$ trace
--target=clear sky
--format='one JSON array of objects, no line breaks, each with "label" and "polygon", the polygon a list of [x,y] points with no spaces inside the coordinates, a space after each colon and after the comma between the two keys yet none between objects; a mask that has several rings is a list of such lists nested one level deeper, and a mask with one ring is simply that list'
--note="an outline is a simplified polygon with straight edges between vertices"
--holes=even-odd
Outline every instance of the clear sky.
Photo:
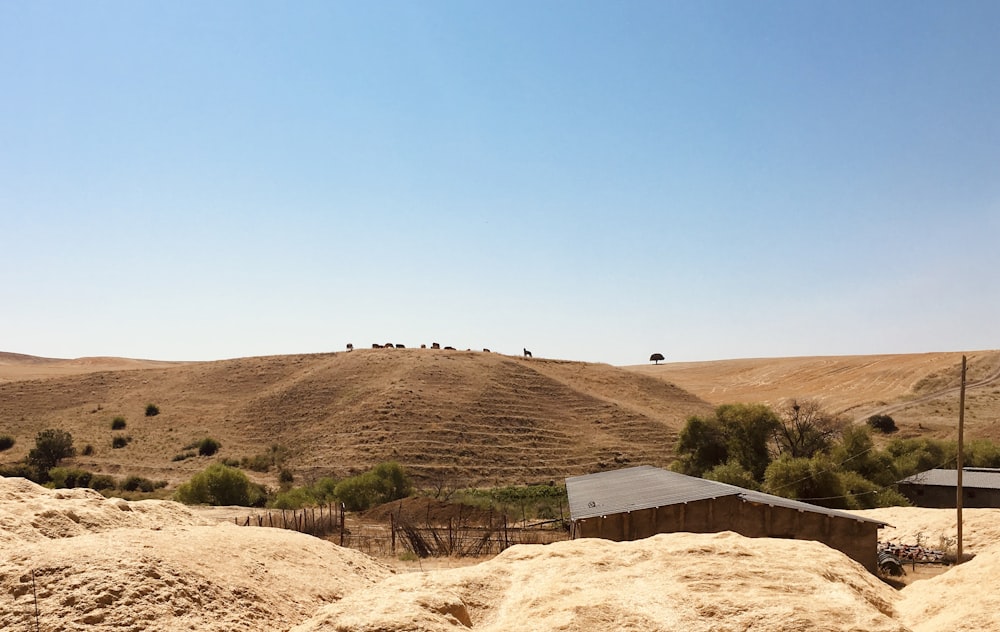
[{"label": "clear sky", "polygon": [[640,364],[656,351],[675,361],[747,357],[966,351],[1000,346],[1000,2],[781,1],[269,2],[0,1],[0,350],[52,357],[108,356],[192,360],[337,350],[386,342],[441,345],[617,364]]}]

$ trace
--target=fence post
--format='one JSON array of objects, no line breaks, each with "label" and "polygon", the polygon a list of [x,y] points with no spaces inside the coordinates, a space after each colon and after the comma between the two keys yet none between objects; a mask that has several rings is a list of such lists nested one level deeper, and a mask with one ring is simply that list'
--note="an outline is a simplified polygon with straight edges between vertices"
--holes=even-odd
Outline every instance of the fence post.
[{"label": "fence post", "polygon": [[340,546],[344,546],[344,537],[345,533],[344,524],[344,518],[345,506],[342,501],[340,504]]}]

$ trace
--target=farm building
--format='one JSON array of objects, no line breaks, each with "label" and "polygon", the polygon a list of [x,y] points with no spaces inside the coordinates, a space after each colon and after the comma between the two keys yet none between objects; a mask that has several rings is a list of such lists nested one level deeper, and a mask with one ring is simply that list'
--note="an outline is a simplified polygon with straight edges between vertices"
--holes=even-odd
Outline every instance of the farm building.
[{"label": "farm building", "polygon": [[659,533],[682,532],[706,533],[732,531],[748,537],[765,537],[816,540],[841,551],[863,565],[872,572],[876,572],[878,529],[887,524],[849,513],[647,466],[642,466],[613,471],[566,478],[566,483],[571,515],[572,537],[595,537],[618,541],[640,539]]},{"label": "farm building", "polygon": [[[957,499],[957,469],[932,469],[906,478],[898,483],[898,490],[916,506],[931,508],[955,508]],[[984,468],[963,468],[963,507],[974,508],[1000,508],[1000,469]]]}]

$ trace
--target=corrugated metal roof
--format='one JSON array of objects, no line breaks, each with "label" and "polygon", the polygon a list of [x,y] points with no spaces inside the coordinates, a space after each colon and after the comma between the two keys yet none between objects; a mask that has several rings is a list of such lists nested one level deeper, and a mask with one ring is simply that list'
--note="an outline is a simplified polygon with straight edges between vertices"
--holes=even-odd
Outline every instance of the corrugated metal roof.
[{"label": "corrugated metal roof", "polygon": [[788,508],[883,525],[887,523],[859,516],[843,511],[821,507],[800,501],[775,496],[726,484],[676,473],[649,466],[642,466],[567,478],[566,483],[572,521],[594,517],[735,495],[747,502]]},{"label": "corrugated metal roof", "polygon": [[[951,487],[957,487],[957,469],[933,469],[916,474],[899,481],[900,484],[906,484]],[[963,487],[977,489],[1000,489],[1000,469],[980,468],[963,468]]]},{"label": "corrugated metal roof", "polygon": [[649,466],[640,466],[625,469],[567,478],[566,483],[571,515],[573,520],[720,497],[737,494],[734,490],[720,488],[716,483]]}]

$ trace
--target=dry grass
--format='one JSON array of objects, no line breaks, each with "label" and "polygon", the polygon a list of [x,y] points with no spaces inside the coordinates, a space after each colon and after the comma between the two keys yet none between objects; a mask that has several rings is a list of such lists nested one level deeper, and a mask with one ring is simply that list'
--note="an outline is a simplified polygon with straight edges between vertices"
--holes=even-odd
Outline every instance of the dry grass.
[{"label": "dry grass", "polygon": [[[0,463],[23,458],[39,430],[53,426],[71,431],[79,449],[90,443],[95,453],[74,458],[72,465],[116,476],[136,475],[177,484],[219,458],[238,459],[260,454],[276,443],[288,448],[297,482],[358,473],[381,461],[396,460],[411,470],[421,486],[458,487],[542,483],[572,475],[635,464],[668,465],[677,434],[687,417],[726,402],[762,402],[774,405],[788,398],[815,398],[833,410],[860,419],[889,406],[903,436],[953,437],[957,413],[957,392],[934,395],[957,385],[960,353],[736,360],[623,367],[462,351],[402,349],[246,358],[213,362],[165,363],[111,358],[56,360],[0,353],[0,431],[18,439],[13,449],[0,454]],[[966,437],[1000,440],[1000,380],[969,390]],[[969,353],[970,383],[1000,375],[1000,351]],[[209,436],[223,444],[218,456],[172,461],[190,443]],[[123,415],[133,441],[125,448],[112,451],[110,421]],[[249,474],[256,480],[276,487],[276,471]],[[162,413],[152,418],[143,415],[147,403],[155,403]]]}]

